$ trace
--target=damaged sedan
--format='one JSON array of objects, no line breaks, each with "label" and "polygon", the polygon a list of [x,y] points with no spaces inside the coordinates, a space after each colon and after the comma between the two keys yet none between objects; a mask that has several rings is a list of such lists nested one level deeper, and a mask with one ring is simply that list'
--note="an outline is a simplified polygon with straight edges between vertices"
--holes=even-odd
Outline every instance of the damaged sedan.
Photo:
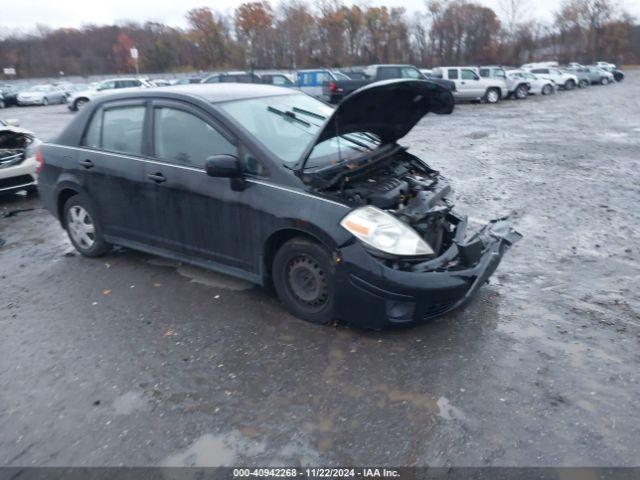
[{"label": "damaged sedan", "polygon": [[419,323],[463,305],[494,272],[506,250],[521,237],[505,219],[495,220],[474,232],[468,232],[466,218],[453,209],[450,185],[441,175],[398,143],[426,113],[447,114],[453,110],[454,99],[448,88],[426,80],[391,80],[368,85],[346,97],[335,109],[305,94],[267,85],[215,84],[185,85],[111,95],[90,103],[55,141],[42,145],[38,157],[40,164],[39,189],[43,205],[61,221],[77,251],[89,257],[107,254],[115,244],[216,270],[262,285],[272,285],[283,304],[297,317],[322,325],[336,319],[375,330],[391,325]]},{"label": "damaged sedan", "polygon": [[0,119],[0,193],[10,193],[22,190],[33,190],[36,186],[36,177],[35,172],[37,164],[35,158],[36,148],[40,142],[33,133],[25,129],[20,128],[15,120],[5,122]]}]

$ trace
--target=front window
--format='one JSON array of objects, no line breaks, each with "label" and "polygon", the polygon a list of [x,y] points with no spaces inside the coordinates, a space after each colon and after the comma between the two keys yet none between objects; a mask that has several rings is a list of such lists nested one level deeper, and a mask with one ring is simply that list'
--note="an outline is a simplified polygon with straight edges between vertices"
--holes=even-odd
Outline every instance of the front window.
[{"label": "front window", "polygon": [[464,80],[477,80],[478,76],[471,70],[466,69],[462,69],[461,72],[461,79]]},{"label": "front window", "polygon": [[[242,127],[255,137],[268,150],[281,159],[286,165],[293,167],[300,159],[309,144],[317,134],[329,116],[333,113],[333,109],[322,102],[304,94],[295,94],[234,101],[220,104],[222,109]],[[315,146],[307,163],[307,168],[327,166],[340,160],[348,160],[359,156],[364,152],[373,150],[380,145],[379,139],[368,132],[357,132],[327,139]]]},{"label": "front window", "polygon": [[413,68],[405,68],[407,67],[401,69],[401,77],[404,78],[419,79],[423,78],[422,74],[417,70]]},{"label": "front window", "polygon": [[165,107],[154,109],[154,148],[156,157],[175,164],[203,168],[207,158],[214,155],[223,154],[237,155],[236,147],[208,123],[196,116],[183,110]]}]

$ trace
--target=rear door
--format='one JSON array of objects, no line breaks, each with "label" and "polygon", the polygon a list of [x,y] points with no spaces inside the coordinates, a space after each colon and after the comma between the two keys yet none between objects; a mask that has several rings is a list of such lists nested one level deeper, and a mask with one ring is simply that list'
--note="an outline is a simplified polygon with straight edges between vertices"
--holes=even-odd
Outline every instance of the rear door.
[{"label": "rear door", "polygon": [[234,137],[205,112],[184,102],[163,100],[155,100],[152,105],[150,134],[152,139],[153,161],[147,163],[144,195],[145,217],[154,239],[154,245],[184,255],[194,256],[244,270],[252,270],[255,258],[251,230],[254,223],[251,219],[252,210],[242,202],[245,192],[232,190],[229,178],[214,178],[207,175],[204,169],[206,159],[212,155],[225,154],[240,156],[240,150]]},{"label": "rear door", "polygon": [[82,144],[83,148],[78,155],[78,170],[82,179],[84,188],[95,205],[106,235],[145,243],[148,238],[144,226],[141,206],[142,190],[145,180],[145,166],[146,146],[143,140],[146,120],[146,105],[144,101],[135,100],[106,103],[94,112],[83,137]]}]

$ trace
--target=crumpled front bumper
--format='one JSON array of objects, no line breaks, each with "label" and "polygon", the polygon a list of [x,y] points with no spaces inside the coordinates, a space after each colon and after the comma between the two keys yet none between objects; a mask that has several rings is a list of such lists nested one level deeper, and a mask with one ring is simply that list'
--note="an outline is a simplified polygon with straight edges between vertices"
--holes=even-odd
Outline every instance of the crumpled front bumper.
[{"label": "crumpled front bumper", "polygon": [[340,260],[336,267],[336,316],[350,323],[367,328],[379,329],[394,325],[404,325],[420,323],[460,307],[470,300],[495,271],[508,248],[521,239],[521,235],[513,229],[505,218],[490,222],[469,238],[465,238],[467,219],[461,219],[457,227],[455,239],[450,248],[436,259],[414,264],[410,270],[390,268],[367,252],[363,246],[356,242],[339,250]]}]

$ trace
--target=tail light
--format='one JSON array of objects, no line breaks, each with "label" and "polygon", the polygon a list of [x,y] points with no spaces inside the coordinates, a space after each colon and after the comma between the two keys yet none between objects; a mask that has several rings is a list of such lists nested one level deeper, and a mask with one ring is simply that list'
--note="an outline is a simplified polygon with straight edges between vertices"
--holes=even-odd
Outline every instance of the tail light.
[{"label": "tail light", "polygon": [[36,147],[35,158],[37,165],[35,171],[36,174],[40,174],[40,173],[44,167],[45,161],[41,148],[41,146]]},{"label": "tail light", "polygon": [[335,93],[336,91],[336,83],[332,81],[333,82],[329,82],[329,92],[331,93]]}]

